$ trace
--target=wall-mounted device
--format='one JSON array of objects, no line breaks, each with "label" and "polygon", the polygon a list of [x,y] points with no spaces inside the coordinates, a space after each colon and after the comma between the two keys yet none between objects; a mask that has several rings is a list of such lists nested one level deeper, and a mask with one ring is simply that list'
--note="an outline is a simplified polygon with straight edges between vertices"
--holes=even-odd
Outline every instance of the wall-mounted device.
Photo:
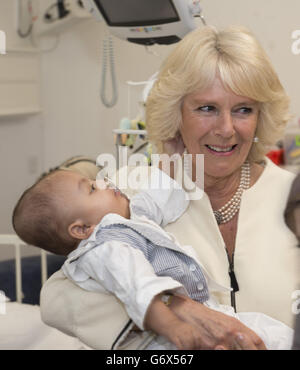
[{"label": "wall-mounted device", "polygon": [[86,19],[91,18],[91,14],[86,10],[81,0],[44,0],[38,3],[39,13],[34,29],[35,35],[40,36],[55,34],[57,35],[64,31],[67,27],[72,26],[81,21]]},{"label": "wall-mounted device", "polygon": [[[109,28],[110,32],[117,37],[128,41],[144,45],[163,44],[171,44],[179,41],[185,35],[196,27],[194,19],[195,13],[193,10],[193,2],[185,0],[83,0],[85,6],[96,19],[100,20],[104,19]],[[195,2],[199,10],[199,1]]]},{"label": "wall-mounted device", "polygon": [[[203,23],[206,24],[202,12],[200,5],[200,0],[82,0],[83,5],[93,16],[98,21],[105,21],[109,29],[111,34],[121,39],[138,44],[148,46],[156,44],[161,44],[166,45],[176,43],[188,33],[196,28],[195,17],[200,17]],[[111,36],[108,36],[103,45],[102,70],[102,78],[100,94],[103,104],[109,108],[114,106],[117,102],[118,96],[114,64],[113,47],[113,42]],[[112,87],[112,96],[110,100],[106,97],[106,80],[108,68],[110,67]]]}]

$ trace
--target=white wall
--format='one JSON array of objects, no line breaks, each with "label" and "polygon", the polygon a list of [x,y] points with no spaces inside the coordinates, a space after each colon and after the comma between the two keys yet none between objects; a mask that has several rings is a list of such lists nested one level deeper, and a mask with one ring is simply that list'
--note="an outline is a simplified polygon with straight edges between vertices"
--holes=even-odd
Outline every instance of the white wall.
[{"label": "white wall", "polygon": [[[16,199],[24,189],[24,186],[29,186],[34,180],[41,170],[42,142],[42,134],[41,117],[38,115],[30,115],[26,116],[0,117],[0,199],[0,233],[8,233],[12,231],[11,224],[11,214],[13,205]],[[0,0],[0,29],[6,33],[6,41],[7,55],[0,55],[0,58],[7,58],[10,54],[12,49],[33,50],[32,45],[29,40],[17,37],[16,26],[15,1]],[[19,55],[14,53],[13,55]]]},{"label": "white wall", "polygon": [[[103,152],[114,152],[112,129],[119,127],[119,122],[121,118],[128,115],[127,100],[127,80],[139,81],[147,79],[157,70],[168,48],[163,47],[154,49],[159,51],[160,57],[149,54],[144,47],[128,43],[114,38],[115,61],[119,95],[118,103],[112,108],[105,108],[100,99],[101,64],[102,56],[102,38],[106,33],[104,23],[97,23],[92,20],[76,26],[64,34],[55,52],[44,56],[42,62],[42,82],[45,131],[46,138],[45,143],[45,166],[51,166],[72,155],[83,154],[95,157]],[[143,89],[132,87],[131,92],[131,111],[134,118],[138,111],[137,101]],[[107,81],[108,89],[111,85],[110,75],[108,72]],[[108,90],[108,98],[110,98],[110,88]]]},{"label": "white wall", "polygon": [[[114,152],[112,129],[118,127],[120,119],[127,115],[127,80],[139,81],[149,78],[158,68],[161,62],[174,46],[156,46],[150,49],[158,53],[158,57],[148,53],[144,47],[132,44],[114,38],[116,69],[118,79],[119,97],[117,105],[111,109],[104,107],[100,101],[99,94],[101,70],[102,40],[106,28],[104,23],[97,23],[93,20],[88,20],[77,25],[61,34],[57,48],[51,52],[42,54],[41,67],[41,79],[43,114],[22,118],[0,119],[0,171],[1,175],[0,216],[0,233],[11,232],[10,219],[13,206],[22,190],[31,184],[41,171],[55,165],[73,155],[82,154],[94,157],[103,152]],[[249,27],[256,35],[266,49],[292,101],[291,107],[295,117],[300,117],[299,91],[300,55],[293,55],[291,51],[292,40],[291,35],[293,30],[300,29],[300,0],[289,0],[284,3],[280,0],[251,1],[231,0],[203,0],[202,5],[208,23],[221,27],[231,24],[242,24]],[[13,1],[9,0],[0,0],[0,29],[7,32],[8,42],[30,47],[29,41],[20,40],[16,35],[14,28]],[[133,88],[131,110],[133,117],[138,109],[136,102],[142,90]],[[37,173],[30,173],[32,159],[37,159]]]}]

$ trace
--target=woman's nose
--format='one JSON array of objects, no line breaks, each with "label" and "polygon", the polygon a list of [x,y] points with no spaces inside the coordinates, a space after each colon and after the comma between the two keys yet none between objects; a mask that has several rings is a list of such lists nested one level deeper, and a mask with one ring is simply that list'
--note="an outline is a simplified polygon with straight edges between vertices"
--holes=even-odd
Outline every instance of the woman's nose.
[{"label": "woman's nose", "polygon": [[231,138],[234,134],[235,130],[234,129],[234,125],[233,118],[231,112],[223,111],[217,116],[216,121],[215,134],[219,136],[221,136],[225,138]]}]

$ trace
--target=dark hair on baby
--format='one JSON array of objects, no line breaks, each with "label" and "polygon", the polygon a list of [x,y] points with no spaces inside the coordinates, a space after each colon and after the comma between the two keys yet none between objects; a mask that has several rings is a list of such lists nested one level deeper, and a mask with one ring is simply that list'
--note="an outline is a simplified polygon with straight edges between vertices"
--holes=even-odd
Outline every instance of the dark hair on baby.
[{"label": "dark hair on baby", "polygon": [[18,236],[26,243],[43,249],[58,255],[68,255],[72,250],[76,248],[77,242],[68,235],[66,222],[63,211],[64,207],[62,204],[63,200],[59,198],[53,189],[56,181],[55,175],[62,170],[58,170],[51,173],[40,180],[25,191],[14,208],[12,219],[13,228]]}]

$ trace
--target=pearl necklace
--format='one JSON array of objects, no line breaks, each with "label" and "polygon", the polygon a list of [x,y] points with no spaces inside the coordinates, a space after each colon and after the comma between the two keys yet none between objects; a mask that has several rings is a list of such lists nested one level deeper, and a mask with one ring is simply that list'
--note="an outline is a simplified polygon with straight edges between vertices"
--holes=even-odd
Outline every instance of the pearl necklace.
[{"label": "pearl necklace", "polygon": [[249,188],[250,184],[250,162],[246,162],[242,165],[241,172],[240,183],[238,189],[234,195],[224,206],[217,210],[213,211],[218,224],[226,223],[234,217],[238,211],[240,207],[241,199],[243,191]]}]

